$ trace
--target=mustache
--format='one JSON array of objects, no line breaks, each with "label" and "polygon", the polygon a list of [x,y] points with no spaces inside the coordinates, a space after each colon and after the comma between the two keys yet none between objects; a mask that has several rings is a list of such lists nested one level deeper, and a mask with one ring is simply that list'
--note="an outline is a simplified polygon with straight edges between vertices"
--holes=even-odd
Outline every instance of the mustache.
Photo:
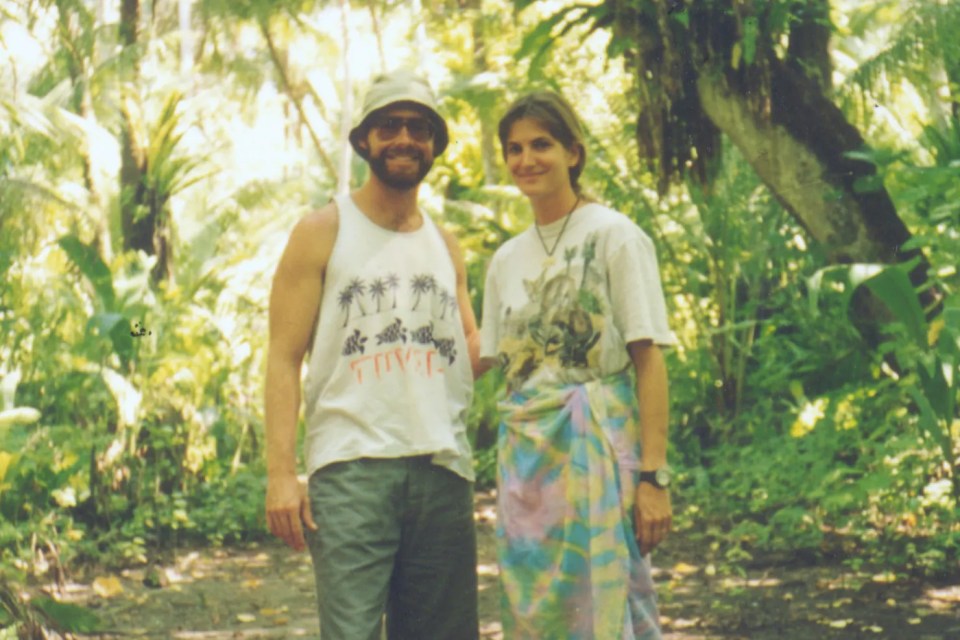
[{"label": "mustache", "polygon": [[399,146],[389,147],[383,150],[382,156],[387,157],[407,156],[415,159],[422,160],[423,156],[422,152],[414,146],[401,145]]}]

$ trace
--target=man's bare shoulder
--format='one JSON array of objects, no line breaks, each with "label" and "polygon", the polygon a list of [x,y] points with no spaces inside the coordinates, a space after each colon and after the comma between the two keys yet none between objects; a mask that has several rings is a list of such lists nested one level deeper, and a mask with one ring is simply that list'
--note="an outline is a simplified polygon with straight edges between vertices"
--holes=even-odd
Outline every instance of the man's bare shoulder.
[{"label": "man's bare shoulder", "polygon": [[335,238],[339,220],[338,209],[335,202],[331,201],[325,205],[302,216],[293,229],[293,233],[298,234],[307,234],[314,238],[321,237],[332,236]]},{"label": "man's bare shoulder", "polygon": [[301,217],[291,232],[289,244],[289,250],[295,252],[302,259],[311,263],[324,267],[328,260],[333,248],[337,235],[339,223],[338,209],[333,201]]}]

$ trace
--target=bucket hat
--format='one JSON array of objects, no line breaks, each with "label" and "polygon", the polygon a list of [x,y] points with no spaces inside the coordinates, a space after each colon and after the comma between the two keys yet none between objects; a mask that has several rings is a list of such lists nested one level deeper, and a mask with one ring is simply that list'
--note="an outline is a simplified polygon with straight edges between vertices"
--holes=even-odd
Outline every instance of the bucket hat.
[{"label": "bucket hat", "polygon": [[427,81],[410,70],[402,69],[377,76],[366,94],[359,123],[352,129],[349,135],[350,143],[359,155],[365,156],[358,143],[365,136],[369,118],[377,112],[395,103],[413,103],[426,109],[426,114],[434,125],[435,129],[434,142],[434,155],[439,156],[448,145],[449,135],[445,121],[438,112],[436,98]]}]

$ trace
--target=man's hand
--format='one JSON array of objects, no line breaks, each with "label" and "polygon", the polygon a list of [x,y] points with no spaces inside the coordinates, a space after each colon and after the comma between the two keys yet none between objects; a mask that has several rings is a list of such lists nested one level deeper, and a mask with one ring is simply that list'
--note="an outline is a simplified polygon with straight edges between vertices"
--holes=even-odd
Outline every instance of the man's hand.
[{"label": "man's hand", "polygon": [[658,488],[647,482],[640,482],[636,488],[635,497],[634,516],[635,532],[642,556],[646,555],[665,539],[672,527],[672,509],[669,490]]},{"label": "man's hand", "polygon": [[268,526],[271,533],[279,538],[296,551],[303,551],[306,547],[303,528],[303,524],[312,531],[317,531],[317,526],[312,517],[306,482],[298,479],[295,475],[269,478],[266,497],[266,514]]}]

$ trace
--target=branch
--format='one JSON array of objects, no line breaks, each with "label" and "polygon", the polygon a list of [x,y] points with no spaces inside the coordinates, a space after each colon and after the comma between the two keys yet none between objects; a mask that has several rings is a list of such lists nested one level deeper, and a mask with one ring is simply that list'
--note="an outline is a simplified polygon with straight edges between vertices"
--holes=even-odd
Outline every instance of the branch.
[{"label": "branch", "polygon": [[301,100],[294,91],[286,68],[280,57],[268,28],[267,20],[265,18],[258,21],[262,33],[267,43],[271,58],[281,78],[285,92],[296,108],[300,118],[301,123],[305,126],[324,165],[332,177],[336,178],[337,172],[331,160],[324,150],[317,134],[308,119]]}]

